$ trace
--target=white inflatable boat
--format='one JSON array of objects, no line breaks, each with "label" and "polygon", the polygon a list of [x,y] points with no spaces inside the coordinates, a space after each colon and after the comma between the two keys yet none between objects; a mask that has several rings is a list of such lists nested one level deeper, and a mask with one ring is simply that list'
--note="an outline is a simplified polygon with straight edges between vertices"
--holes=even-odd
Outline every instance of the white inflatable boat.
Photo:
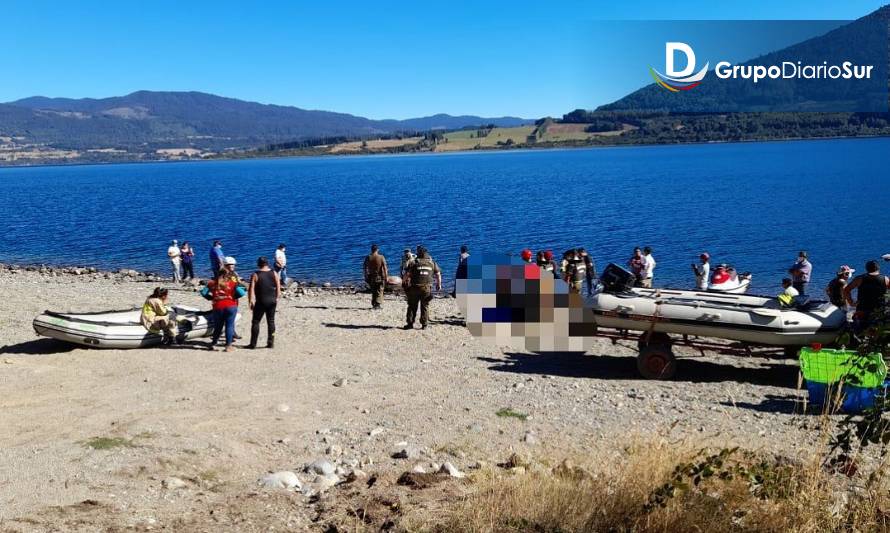
[{"label": "white inflatable boat", "polygon": [[743,273],[739,274],[731,265],[722,264],[717,265],[711,276],[708,286],[708,291],[732,294],[745,294],[750,286],[752,277],[750,273]]},{"label": "white inflatable boat", "polygon": [[[140,322],[141,309],[88,313],[61,313],[46,311],[35,318],[33,322],[34,329],[37,334],[63,341],[90,347],[124,349],[137,348],[160,344],[163,339],[161,334],[148,332]],[[184,339],[193,339],[211,335],[213,329],[212,312],[181,306],[172,306],[173,311],[176,315],[180,333]]]},{"label": "white inflatable boat", "polygon": [[[720,338],[760,345],[796,347],[817,343],[830,344],[835,340],[846,322],[846,313],[828,302],[805,302],[783,309],[776,298],[708,292],[662,289],[627,288],[623,280],[606,283],[604,290],[586,299],[586,306],[593,310],[597,326],[623,330],[644,331]],[[622,278],[631,275],[619,267],[620,273],[610,265],[603,277]]]}]

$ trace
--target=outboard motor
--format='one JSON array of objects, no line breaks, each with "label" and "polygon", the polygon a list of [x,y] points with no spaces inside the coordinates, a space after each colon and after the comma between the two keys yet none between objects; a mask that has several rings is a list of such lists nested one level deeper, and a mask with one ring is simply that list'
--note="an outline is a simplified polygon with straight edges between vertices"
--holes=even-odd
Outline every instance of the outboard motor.
[{"label": "outboard motor", "polygon": [[632,273],[621,267],[613,263],[609,263],[600,275],[599,280],[603,287],[603,291],[607,293],[621,293],[628,292],[633,288],[635,281],[635,277]]}]

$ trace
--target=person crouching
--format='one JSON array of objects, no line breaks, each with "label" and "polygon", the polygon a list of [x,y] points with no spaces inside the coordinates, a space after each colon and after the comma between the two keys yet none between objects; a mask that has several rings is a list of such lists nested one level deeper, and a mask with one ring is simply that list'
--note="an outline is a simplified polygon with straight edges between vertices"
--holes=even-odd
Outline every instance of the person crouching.
[{"label": "person crouching", "polygon": [[176,321],[166,304],[168,300],[168,290],[164,288],[158,287],[153,292],[145,301],[142,308],[140,320],[143,326],[150,332],[155,334],[159,333],[163,334],[162,344],[169,345],[177,338],[178,330]]}]

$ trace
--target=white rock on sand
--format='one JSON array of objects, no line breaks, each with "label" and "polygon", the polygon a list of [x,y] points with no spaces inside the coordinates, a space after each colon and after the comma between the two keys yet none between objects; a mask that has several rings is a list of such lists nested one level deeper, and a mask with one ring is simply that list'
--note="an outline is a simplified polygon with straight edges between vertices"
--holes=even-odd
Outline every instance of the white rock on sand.
[{"label": "white rock on sand", "polygon": [[291,471],[279,471],[265,476],[258,480],[258,483],[261,487],[269,489],[291,489],[302,490],[302,483],[296,474]]}]

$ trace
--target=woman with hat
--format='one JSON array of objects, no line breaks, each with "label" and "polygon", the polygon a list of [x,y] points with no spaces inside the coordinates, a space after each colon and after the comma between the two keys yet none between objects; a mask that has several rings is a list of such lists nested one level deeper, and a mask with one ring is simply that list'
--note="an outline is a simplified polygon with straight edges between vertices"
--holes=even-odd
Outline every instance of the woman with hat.
[{"label": "woman with hat", "polygon": [[842,265],[838,270],[835,278],[830,281],[825,291],[831,303],[841,309],[846,309],[846,303],[844,295],[844,290],[854,272],[852,268],[847,265]]},{"label": "woman with hat", "polygon": [[235,271],[236,259],[230,256],[224,258],[223,266],[215,278],[207,283],[212,296],[214,329],[211,343],[209,347],[212,350],[218,341],[224,326],[226,338],[225,351],[230,352],[234,351],[233,342],[235,335],[235,324],[238,312],[238,298],[244,295],[244,287],[240,285],[240,279]]}]

